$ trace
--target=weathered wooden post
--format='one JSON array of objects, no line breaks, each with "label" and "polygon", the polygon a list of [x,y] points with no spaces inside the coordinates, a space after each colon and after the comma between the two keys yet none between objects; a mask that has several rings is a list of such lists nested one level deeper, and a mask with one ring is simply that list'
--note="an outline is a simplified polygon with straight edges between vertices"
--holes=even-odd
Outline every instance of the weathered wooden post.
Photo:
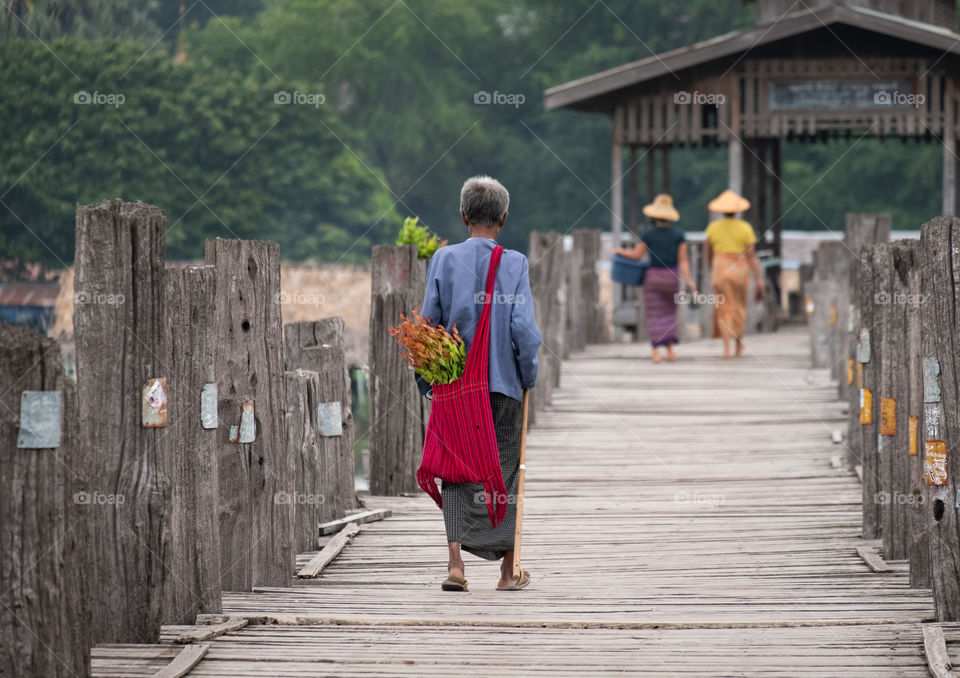
[{"label": "weathered wooden post", "polygon": [[909,366],[903,363],[910,360],[907,348],[908,314],[911,306],[916,306],[918,297],[911,296],[909,279],[919,276],[913,260],[920,243],[907,240],[875,246],[876,278],[878,291],[875,300],[875,324],[880,326],[879,343],[875,341],[871,350],[880,358],[880,374],[878,392],[879,436],[877,440],[877,451],[881,489],[881,531],[885,558],[898,560],[908,558],[908,522],[912,500],[908,435],[909,421]]},{"label": "weathered wooden post", "polygon": [[562,236],[555,232],[542,233],[534,231],[530,236],[528,255],[530,270],[530,280],[536,319],[542,335],[542,343],[538,353],[538,368],[537,385],[530,395],[529,415],[534,415],[550,403],[554,387],[558,384],[564,337],[563,333],[564,311],[562,300],[564,273],[563,269]]},{"label": "weathered wooden post", "polygon": [[[923,385],[921,332],[921,306],[924,301],[921,288],[921,241],[902,241],[903,253],[902,260],[904,275],[897,274],[908,301],[905,308],[905,354],[907,358],[906,383],[902,386],[901,399],[906,392],[905,430],[897,429],[897,445],[900,450],[905,446],[907,455],[909,492],[906,547],[910,563],[910,586],[917,588],[930,588],[930,551],[926,523],[926,497],[924,477],[924,456],[922,449]],[[902,356],[897,361],[902,365]]]},{"label": "weathered wooden post", "polygon": [[582,288],[582,268],[583,254],[576,246],[575,242],[571,250],[564,253],[565,267],[565,336],[564,343],[565,357],[569,357],[572,352],[582,351],[585,345],[584,306]]},{"label": "weathered wooden post", "polygon": [[219,497],[217,451],[217,382],[214,370],[215,352],[216,274],[213,266],[167,267],[165,280],[167,320],[165,325],[167,410],[167,427],[161,448],[171,483],[171,545],[163,615],[164,624],[193,624],[198,613],[221,613],[221,554],[218,508]]},{"label": "weathered wooden post", "polygon": [[[314,441],[309,437],[304,441],[307,446],[312,445],[323,470],[314,481],[310,481],[310,470],[305,468],[305,478],[298,475],[298,491],[319,495],[322,499],[313,511],[320,523],[342,517],[356,507],[354,482],[355,466],[353,453],[354,435],[350,381],[345,359],[344,324],[342,317],[332,317],[320,320],[289,324],[285,326],[286,365],[288,370],[305,370],[317,373],[316,385],[309,385],[311,423]],[[298,523],[302,529],[306,523],[300,520],[301,510],[297,505]],[[313,532],[313,548],[316,548],[316,521]],[[288,403],[292,403],[288,393]]]},{"label": "weathered wooden post", "polygon": [[814,282],[808,286],[808,292],[813,300],[813,315],[810,320],[811,352],[813,367],[829,368],[832,375],[836,377],[838,360],[841,351],[837,344],[840,333],[840,307],[841,288],[846,286],[848,261],[845,245],[838,241],[821,242],[818,248]]},{"label": "weathered wooden post", "polygon": [[422,304],[426,281],[427,260],[418,259],[415,245],[400,246],[374,246],[372,258],[372,291],[370,333],[370,490],[373,495],[396,495],[419,492],[415,474],[422,455],[424,430],[428,418],[425,399],[420,396],[412,368],[400,357],[397,345],[389,333],[389,327],[399,324],[401,314],[408,315]]},{"label": "weathered wooden post", "polygon": [[89,675],[89,646],[85,631],[88,620],[81,578],[89,576],[84,551],[73,552],[77,519],[86,506],[76,505],[71,494],[72,475],[77,449],[77,428],[75,388],[64,376],[60,350],[54,341],[28,329],[0,324],[0,553],[4,562],[0,570],[0,676],[84,677]]},{"label": "weathered wooden post", "polygon": [[921,233],[921,334],[924,412],[922,426],[926,492],[924,505],[931,557],[931,583],[937,621],[955,621],[960,619],[960,538],[956,500],[956,473],[960,465],[960,395],[956,377],[960,364],[957,359],[960,339],[959,299],[954,274],[960,267],[960,219],[952,217],[937,217],[923,225]]},{"label": "weathered wooden post", "polygon": [[582,304],[582,318],[584,329],[583,340],[585,344],[595,344],[609,341],[606,325],[604,319],[604,310],[600,303],[600,288],[599,277],[597,273],[597,264],[601,256],[601,231],[595,229],[573,230],[574,248],[581,252],[581,260],[580,281]]},{"label": "weathered wooden post", "polygon": [[218,450],[222,590],[249,591],[254,586],[281,586],[289,584],[296,561],[293,545],[293,507],[285,498],[293,494],[293,464],[285,442],[283,348],[280,303],[280,248],[276,242],[217,239],[206,243],[206,261],[216,267],[216,351],[215,372],[217,377],[219,429],[217,446]]},{"label": "weathered wooden post", "polygon": [[843,345],[839,359],[843,362],[838,366],[840,374],[839,383],[840,397],[850,402],[848,435],[846,442],[849,461],[855,465],[860,464],[860,436],[852,434],[859,428],[859,388],[856,382],[856,349],[859,342],[859,331],[860,327],[858,289],[859,256],[864,245],[888,241],[891,230],[891,220],[888,214],[863,214],[847,213],[846,218],[844,240],[849,261],[846,284],[841,280],[848,305],[846,313],[842,313],[842,299],[841,304],[841,315],[846,317],[840,321],[841,334],[839,335]]},{"label": "weathered wooden post", "polygon": [[287,445],[295,463],[295,491],[289,500],[294,509],[294,541],[297,554],[318,549],[319,524],[326,521],[329,510],[327,491],[334,461],[323,454],[320,432],[317,428],[316,409],[319,403],[319,375],[312,371],[297,369],[285,372],[285,391],[286,401],[285,420]]},{"label": "weathered wooden post", "polygon": [[90,628],[92,642],[156,642],[159,637],[166,570],[165,555],[169,553],[169,480],[162,454],[167,401],[165,381],[168,367],[164,360],[164,215],[152,205],[115,200],[77,208],[75,303],[74,307],[80,443],[75,466],[80,476],[74,491],[84,510],[90,556],[84,576],[92,609]]},{"label": "weathered wooden post", "polygon": [[876,249],[881,245],[867,245],[862,249],[860,267],[858,275],[859,285],[860,330],[857,351],[859,402],[859,427],[862,473],[863,511],[863,538],[872,539],[880,536],[879,467],[877,455],[878,411],[880,368],[880,358],[873,346],[882,342],[882,327],[877,321],[875,298],[880,291],[876,278]]}]

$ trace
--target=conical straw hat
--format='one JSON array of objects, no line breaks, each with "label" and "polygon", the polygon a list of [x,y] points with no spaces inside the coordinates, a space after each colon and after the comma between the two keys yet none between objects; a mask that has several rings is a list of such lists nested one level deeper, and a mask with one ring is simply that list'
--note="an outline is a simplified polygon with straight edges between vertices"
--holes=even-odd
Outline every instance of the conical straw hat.
[{"label": "conical straw hat", "polygon": [[679,214],[673,205],[672,197],[667,194],[657,194],[654,199],[653,202],[645,206],[642,211],[644,215],[653,219],[660,219],[670,221],[679,221]]},{"label": "conical straw hat", "polygon": [[728,189],[723,192],[716,198],[708,204],[708,211],[725,214],[736,213],[745,211],[749,209],[751,203],[747,200],[733,191]]}]

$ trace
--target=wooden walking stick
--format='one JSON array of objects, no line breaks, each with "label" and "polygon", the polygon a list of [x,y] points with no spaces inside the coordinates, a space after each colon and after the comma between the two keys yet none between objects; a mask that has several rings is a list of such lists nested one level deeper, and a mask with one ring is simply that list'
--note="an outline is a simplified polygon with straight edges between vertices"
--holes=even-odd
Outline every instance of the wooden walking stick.
[{"label": "wooden walking stick", "polygon": [[520,562],[521,558],[521,547],[523,504],[525,477],[526,445],[528,413],[529,389],[524,389],[522,400],[522,421],[517,499],[513,568],[513,576],[519,580],[522,570]]}]

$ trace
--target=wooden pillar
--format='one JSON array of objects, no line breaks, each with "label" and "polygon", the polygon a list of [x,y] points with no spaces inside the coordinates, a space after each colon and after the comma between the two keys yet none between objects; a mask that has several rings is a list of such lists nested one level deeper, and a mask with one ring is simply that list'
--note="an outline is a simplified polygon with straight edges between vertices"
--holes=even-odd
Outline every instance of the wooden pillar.
[{"label": "wooden pillar", "polygon": [[[164,362],[164,245],[165,219],[159,207],[116,200],[77,208],[75,302],[74,307],[80,443],[76,462],[82,476],[75,493],[90,500],[84,507],[90,556],[84,576],[91,606],[90,630],[92,643],[154,643],[159,639],[169,540],[169,511],[170,485],[161,451],[164,428],[144,426],[142,413],[154,410],[142,391],[150,380],[166,378],[168,366]],[[164,387],[146,396],[159,410],[167,399]]]},{"label": "wooden pillar", "polygon": [[912,506],[922,500],[922,493],[917,497],[912,494],[911,461],[908,444],[911,369],[903,363],[912,359],[908,351],[908,316],[919,307],[919,270],[914,262],[920,245],[917,241],[899,241],[880,245],[875,248],[876,274],[880,291],[875,299],[878,324],[882,324],[881,343],[873,347],[880,357],[878,458],[881,484],[881,529],[885,559],[902,560],[908,557],[908,523]]},{"label": "wooden pillar", "polygon": [[600,303],[599,277],[597,273],[597,263],[601,257],[601,232],[597,230],[584,230],[573,230],[574,248],[581,252],[581,295],[583,310],[584,340],[585,344],[596,344],[608,341],[606,326],[605,312]]},{"label": "wooden pillar", "polygon": [[569,357],[571,353],[582,351],[585,347],[585,318],[586,314],[582,286],[583,252],[576,245],[575,240],[570,250],[564,252],[565,264],[564,268],[565,274],[565,321],[566,331],[564,343],[564,357]]},{"label": "wooden pillar", "polygon": [[662,146],[661,167],[661,192],[663,193],[670,194],[670,145],[668,144]]},{"label": "wooden pillar", "polygon": [[248,591],[255,586],[286,586],[290,581],[295,563],[293,543],[293,506],[278,499],[293,494],[293,463],[286,446],[284,420],[285,405],[282,330],[280,303],[280,248],[276,242],[218,239],[206,242],[206,262],[216,267],[217,301],[215,321],[217,341],[215,369],[218,386],[218,446],[222,582],[223,590]]},{"label": "wooden pillar", "polygon": [[294,510],[294,544],[297,553],[317,550],[319,546],[318,524],[334,519],[329,508],[336,498],[327,495],[328,479],[332,474],[334,461],[327,456],[321,448],[321,437],[317,425],[317,408],[320,402],[318,372],[296,369],[285,373],[285,416],[286,442],[289,452],[294,458],[295,487],[293,496],[289,500]]},{"label": "wooden pillar", "polygon": [[921,233],[921,336],[924,407],[921,431],[925,461],[925,491],[924,511],[931,558],[931,583],[937,621],[960,621],[960,524],[956,505],[957,471],[960,467],[960,395],[957,388],[956,374],[960,366],[957,361],[960,337],[956,310],[959,301],[953,273],[960,268],[960,218],[939,216],[923,225]]},{"label": "wooden pillar", "polygon": [[639,218],[638,171],[637,147],[632,144],[629,148],[628,192],[628,228],[631,234],[635,236],[639,236],[638,228],[639,222]]},{"label": "wooden pillar", "polygon": [[859,308],[858,277],[861,249],[867,244],[888,241],[891,230],[891,220],[888,214],[863,214],[847,213],[845,221],[845,253],[849,260],[847,282],[841,281],[847,306],[845,317],[844,333],[840,335],[841,353],[838,357],[846,363],[840,367],[845,372],[840,382],[840,397],[850,402],[847,447],[848,457],[853,465],[862,465],[861,454],[861,436],[856,434],[859,429],[859,406],[860,388],[856,378],[856,352],[859,342],[861,321]]},{"label": "wooden pillar", "polygon": [[905,346],[903,354],[895,360],[902,366],[904,354],[907,362],[906,375],[901,375],[900,398],[906,401],[903,410],[898,406],[896,448],[899,454],[906,454],[908,487],[906,552],[910,562],[910,586],[916,588],[930,588],[930,574],[931,570],[929,541],[925,523],[928,509],[925,499],[924,462],[922,439],[923,401],[923,384],[921,332],[921,307],[923,300],[921,285],[921,241],[904,241],[898,243],[902,252],[901,264],[895,282],[905,294],[904,335]]},{"label": "wooden pillar", "polygon": [[426,282],[427,260],[418,259],[415,245],[401,246],[374,246],[372,261],[372,294],[370,332],[370,489],[372,494],[393,496],[419,492],[415,474],[421,460],[426,417],[424,402],[417,387],[413,370],[399,355],[397,345],[388,328],[399,324],[401,314],[408,315],[422,304]]},{"label": "wooden pillar", "polygon": [[[89,675],[89,646],[86,634],[87,618],[83,579],[89,576],[89,562],[82,551],[74,550],[83,534],[76,524],[83,514],[103,507],[76,502],[71,492],[77,452],[76,388],[64,376],[60,349],[54,341],[30,329],[0,324],[0,551],[4,563],[0,570],[0,639],[0,676],[80,677]],[[89,595],[108,595],[91,582]]]},{"label": "wooden pillar", "polygon": [[559,293],[562,289],[564,274],[563,268],[562,237],[560,233],[532,231],[528,253],[530,265],[530,280],[536,318],[542,335],[542,343],[538,353],[539,362],[537,384],[531,395],[530,412],[538,412],[551,402],[553,388],[558,384],[563,346],[563,310],[562,298]]},{"label": "wooden pillar", "polygon": [[728,185],[730,189],[743,196],[744,188],[744,148],[742,142],[734,136],[730,140],[728,144]]},{"label": "wooden pillar", "polygon": [[957,155],[955,105],[955,90],[952,78],[947,77],[944,105],[944,127],[942,141],[943,150],[942,189],[942,214],[948,216],[956,215],[957,199]]},{"label": "wooden pillar", "polygon": [[783,228],[782,219],[783,215],[782,206],[782,174],[781,139],[771,139],[769,142],[771,150],[770,166],[771,170],[771,212],[770,217],[773,230],[773,252],[776,257],[782,257],[782,232]]},{"label": "wooden pillar", "polygon": [[167,624],[193,624],[198,613],[220,614],[221,610],[221,552],[218,510],[219,498],[217,446],[217,398],[214,365],[215,356],[216,272],[213,266],[188,266],[165,269],[166,318],[165,335],[168,426],[161,446],[171,484],[171,532],[170,561],[164,600],[163,622]]},{"label": "wooden pillar", "polygon": [[767,146],[765,139],[756,139],[755,144],[755,149],[759,159],[756,164],[756,216],[755,229],[758,235],[762,235],[765,244],[769,244],[771,239],[768,233],[770,226],[768,211],[767,194],[770,173]]},{"label": "wooden pillar", "polygon": [[621,244],[622,233],[623,211],[622,176],[623,176],[622,161],[624,110],[622,106],[617,106],[613,115],[613,124],[611,154],[611,187],[610,192],[611,230],[614,246],[618,248]]},{"label": "wooden pillar", "polygon": [[[860,336],[857,352],[857,361],[859,365],[859,418],[860,452],[862,467],[863,516],[862,535],[866,540],[880,537],[880,503],[878,499],[880,488],[879,467],[877,453],[880,363],[881,359],[873,347],[882,343],[882,325],[877,322],[876,304],[874,300],[880,290],[876,278],[876,260],[875,249],[881,245],[867,245],[862,249],[858,278],[859,282]],[[851,436],[858,434],[851,432]]]},{"label": "wooden pillar", "polygon": [[[309,383],[311,425],[317,437],[313,445],[322,470],[315,482],[309,480],[310,469],[305,478],[298,477],[298,490],[321,498],[316,507],[316,518],[320,523],[340,518],[356,508],[354,447],[355,433],[352,411],[351,385],[346,362],[346,350],[343,319],[338,316],[319,320],[287,324],[284,329],[287,370],[307,370],[318,374],[317,384]],[[307,436],[304,450],[312,443]],[[288,409],[292,402],[288,394]],[[317,535],[313,534],[314,549]],[[307,523],[300,521],[301,528]]]},{"label": "wooden pillar", "polygon": [[656,162],[656,151],[657,147],[652,145],[647,147],[646,158],[646,170],[645,174],[646,192],[646,201],[649,203],[653,201],[656,193],[656,179],[657,175]]}]

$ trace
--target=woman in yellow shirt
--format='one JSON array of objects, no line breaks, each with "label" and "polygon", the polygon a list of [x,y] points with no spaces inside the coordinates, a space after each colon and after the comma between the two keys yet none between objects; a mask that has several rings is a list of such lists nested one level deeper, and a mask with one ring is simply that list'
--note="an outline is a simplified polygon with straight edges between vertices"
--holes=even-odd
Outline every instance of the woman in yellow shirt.
[{"label": "woman in yellow shirt", "polygon": [[712,284],[716,300],[714,312],[712,337],[723,339],[723,358],[730,358],[730,338],[736,341],[735,355],[739,356],[742,352],[750,274],[751,269],[756,281],[756,293],[759,298],[763,295],[765,284],[760,269],[755,248],[756,237],[751,224],[735,216],[751,207],[749,201],[729,189],[708,204],[709,211],[721,213],[724,217],[709,224],[706,230],[706,257],[712,271]]}]

